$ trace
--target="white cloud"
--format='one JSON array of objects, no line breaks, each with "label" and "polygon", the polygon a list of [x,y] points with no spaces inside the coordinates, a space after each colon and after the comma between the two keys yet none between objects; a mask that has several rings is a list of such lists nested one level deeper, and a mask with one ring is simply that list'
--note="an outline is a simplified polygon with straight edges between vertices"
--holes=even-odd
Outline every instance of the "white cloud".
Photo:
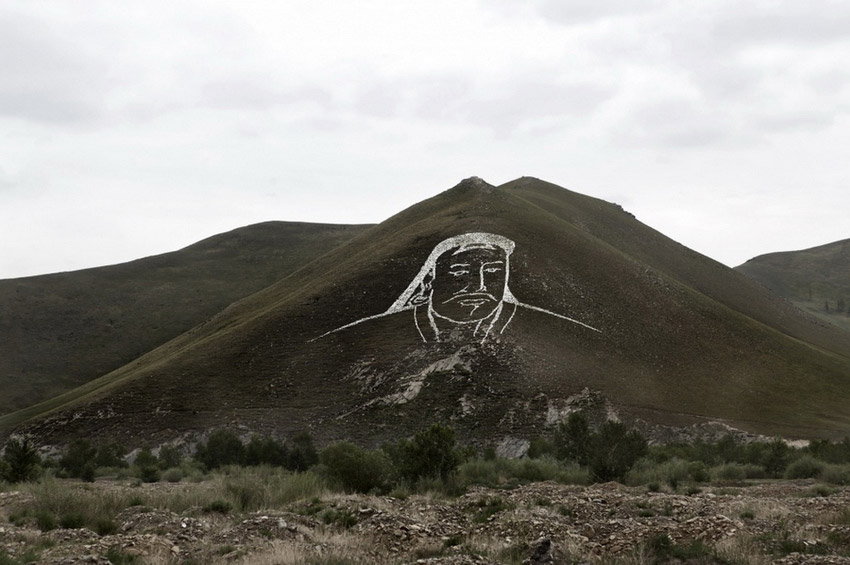
[{"label": "white cloud", "polygon": [[[846,222],[838,206],[823,207],[850,184],[848,111],[850,96],[850,6],[828,0],[683,3],[669,1],[439,0],[418,4],[373,0],[358,3],[274,2],[201,2],[11,1],[0,9],[0,243],[0,277],[95,265],[166,251],[239,225],[271,219],[374,223],[475,173],[497,184],[525,174],[540,177],[581,192],[620,202],[662,232],[732,265],[798,237],[819,244],[840,238]],[[26,243],[4,233],[27,232]]]}]

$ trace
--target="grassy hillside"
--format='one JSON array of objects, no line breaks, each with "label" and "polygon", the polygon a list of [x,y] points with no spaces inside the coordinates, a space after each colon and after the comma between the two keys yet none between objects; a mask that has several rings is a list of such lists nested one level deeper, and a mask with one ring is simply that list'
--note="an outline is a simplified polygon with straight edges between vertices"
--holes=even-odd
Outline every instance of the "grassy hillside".
[{"label": "grassy hillside", "polygon": [[[433,421],[451,422],[464,441],[489,442],[535,437],[583,400],[584,390],[598,391],[619,414],[669,426],[717,420],[755,432],[810,437],[850,434],[850,407],[844,398],[850,388],[850,335],[812,320],[743,275],[675,243],[612,204],[575,193],[535,179],[524,178],[496,188],[472,178],[369,229],[277,283],[234,304],[204,324],[102,378],[44,404],[0,419],[0,426],[8,430],[28,420],[27,430],[58,440],[82,433],[121,436],[131,442],[167,440],[179,434],[228,424],[282,435],[309,428],[320,440],[347,437],[373,443],[413,431]],[[574,318],[601,331],[596,332],[557,317],[524,308],[500,337],[483,343],[451,340],[426,345],[416,333],[410,312],[379,318],[315,340],[332,329],[385,311],[407,287],[433,248],[447,237],[474,231],[497,233],[516,242],[510,270],[510,290],[521,302]]]},{"label": "grassy hillside", "polygon": [[850,331],[850,239],[804,250],[773,253],[756,257],[735,269],[749,276],[802,309],[821,319],[846,330]]},{"label": "grassy hillside", "polygon": [[366,227],[280,222],[266,222],[217,235],[178,251],[118,265],[28,278],[0,280],[0,402],[0,414],[7,413],[53,397],[113,370],[177,336],[217,313],[231,303],[271,284],[361,232]]}]

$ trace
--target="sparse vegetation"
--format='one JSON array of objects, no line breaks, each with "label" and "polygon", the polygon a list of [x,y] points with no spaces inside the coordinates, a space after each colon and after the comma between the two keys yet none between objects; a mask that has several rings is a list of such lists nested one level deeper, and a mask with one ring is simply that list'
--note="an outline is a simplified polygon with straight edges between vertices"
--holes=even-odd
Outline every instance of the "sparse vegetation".
[{"label": "sparse vegetation", "polygon": [[[637,433],[622,425],[584,429],[581,416],[572,417],[572,427],[559,428],[560,439],[541,439],[536,458],[504,459],[485,449],[479,457],[458,445],[450,428],[435,425],[407,439],[372,450],[347,442],[334,442],[311,457],[312,439],[303,433],[298,439],[298,467],[315,460],[307,471],[292,471],[292,443],[252,435],[246,442],[228,432],[199,451],[205,458],[215,453],[219,463],[209,470],[205,462],[180,458],[177,451],[137,450],[131,468],[120,467],[115,456],[98,459],[114,466],[97,469],[98,484],[70,483],[49,476],[17,487],[28,502],[6,510],[10,524],[44,532],[85,527],[99,536],[121,534],[120,513],[135,507],[140,512],[166,512],[236,523],[255,513],[283,509],[309,518],[333,532],[349,531],[374,513],[338,493],[367,493],[361,500],[382,500],[369,494],[389,495],[399,501],[415,497],[456,502],[471,523],[483,525],[529,519],[529,515],[564,520],[583,520],[591,503],[614,519],[619,512],[648,525],[663,517],[681,522],[684,494],[706,501],[708,497],[737,497],[772,477],[781,467],[783,479],[795,481],[794,498],[825,505],[842,495],[848,472],[846,442],[816,442],[803,449],[774,442],[753,445],[728,436],[718,441],[647,447]],[[755,501],[730,507],[725,513],[754,528],[776,523],[769,536],[711,544],[694,539],[647,537],[636,551],[653,562],[758,562],[765,555],[850,552],[850,538],[837,529],[814,542],[787,527],[792,511]],[[624,466],[609,472],[627,485],[640,488],[634,495],[647,497],[619,509],[593,497],[569,501],[552,495],[552,485],[588,485],[607,476],[591,467],[598,450],[617,461],[617,452],[609,448],[616,443],[629,445],[629,452],[645,454],[622,473]],[[530,540],[490,545],[455,534],[410,548],[411,554],[422,558],[468,552],[504,562],[521,562],[530,556]],[[63,455],[56,469],[68,475],[78,469],[85,481],[87,465],[78,465],[82,454],[99,454],[101,448],[77,442]],[[520,505],[511,493],[538,484],[551,485]],[[161,475],[169,484],[147,488],[141,480],[146,468]],[[215,557],[244,555],[238,545],[221,545]],[[224,453],[244,453],[243,465],[223,464]],[[581,453],[586,465],[552,456],[556,453]],[[832,510],[823,523],[847,524],[847,517]],[[126,487],[102,489],[101,481],[124,483]],[[104,444],[113,455],[124,451],[116,444]],[[274,531],[263,526],[258,533],[273,539]],[[358,560],[358,555],[341,552],[340,558]],[[299,562],[309,563],[315,557],[304,554]],[[560,445],[559,451],[546,449],[545,444]],[[278,461],[276,465],[256,463],[265,460]],[[47,469],[56,464],[45,461]]]}]

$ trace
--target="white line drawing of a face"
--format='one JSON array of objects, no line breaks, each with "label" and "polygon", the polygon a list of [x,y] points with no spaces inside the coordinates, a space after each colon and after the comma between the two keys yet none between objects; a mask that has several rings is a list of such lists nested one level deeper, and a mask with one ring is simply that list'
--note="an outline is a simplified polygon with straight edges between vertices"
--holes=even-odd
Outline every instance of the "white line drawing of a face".
[{"label": "white line drawing of a face", "polygon": [[482,245],[459,248],[452,252],[446,252],[437,259],[434,271],[434,278],[431,282],[431,308],[435,315],[452,322],[465,324],[479,321],[492,314],[502,301],[507,282],[508,256],[502,248]]},{"label": "white line drawing of a face", "polygon": [[492,335],[503,334],[519,307],[544,313],[573,323],[596,332],[600,330],[577,320],[545,309],[520,302],[509,289],[510,259],[516,242],[502,236],[484,232],[472,232],[445,239],[434,248],[417,275],[405,290],[385,312],[360,319],[325,333],[311,341],[370,320],[412,310],[415,326],[424,342],[438,341],[453,327],[466,327],[474,337],[482,342]]}]

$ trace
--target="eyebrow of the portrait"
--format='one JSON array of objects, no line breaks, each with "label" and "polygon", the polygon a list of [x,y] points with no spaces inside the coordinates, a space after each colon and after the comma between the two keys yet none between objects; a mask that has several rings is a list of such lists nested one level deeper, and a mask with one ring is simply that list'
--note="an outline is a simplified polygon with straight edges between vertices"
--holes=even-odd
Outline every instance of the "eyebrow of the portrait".
[{"label": "eyebrow of the portrait", "polygon": [[462,267],[468,267],[471,265],[468,263],[457,263],[449,265],[451,268]]}]

